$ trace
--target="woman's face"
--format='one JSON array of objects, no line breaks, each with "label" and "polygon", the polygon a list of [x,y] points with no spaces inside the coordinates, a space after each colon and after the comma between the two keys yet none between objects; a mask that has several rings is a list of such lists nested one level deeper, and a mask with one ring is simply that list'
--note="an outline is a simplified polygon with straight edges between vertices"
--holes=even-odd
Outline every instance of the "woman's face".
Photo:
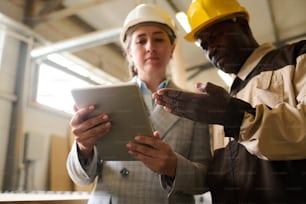
[{"label": "woman's face", "polygon": [[165,78],[166,74],[166,69],[169,62],[171,58],[175,45],[171,43],[168,35],[161,27],[152,25],[147,25],[138,27],[131,35],[131,39],[129,49],[127,50],[127,54],[129,58],[134,64],[140,78],[148,76],[155,77],[161,77]]}]

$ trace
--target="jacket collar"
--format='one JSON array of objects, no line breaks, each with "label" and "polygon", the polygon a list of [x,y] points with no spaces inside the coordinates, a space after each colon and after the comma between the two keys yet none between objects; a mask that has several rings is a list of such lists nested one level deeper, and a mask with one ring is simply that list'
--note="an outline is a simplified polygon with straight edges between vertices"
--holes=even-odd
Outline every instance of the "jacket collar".
[{"label": "jacket collar", "polygon": [[269,43],[265,43],[263,44],[254,50],[254,51],[247,60],[241,68],[237,75],[241,80],[245,80],[245,79],[249,74],[255,67],[264,56],[269,52],[275,49],[276,48],[273,44]]},{"label": "jacket collar", "polygon": [[[157,104],[155,108],[151,113],[150,118],[153,124],[153,128],[156,130],[158,130],[160,134],[160,138],[162,139],[166,134],[180,118],[180,117],[165,111],[162,106],[158,105]],[[172,88],[179,89],[170,79],[167,88]],[[165,122],[160,122],[162,121],[167,121]]]}]

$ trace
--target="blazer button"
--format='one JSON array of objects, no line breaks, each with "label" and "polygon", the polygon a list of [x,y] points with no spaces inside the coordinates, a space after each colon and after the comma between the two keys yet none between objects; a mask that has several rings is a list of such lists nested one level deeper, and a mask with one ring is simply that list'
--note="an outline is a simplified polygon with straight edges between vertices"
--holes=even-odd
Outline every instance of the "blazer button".
[{"label": "blazer button", "polygon": [[125,177],[129,175],[129,170],[127,168],[123,168],[120,172],[121,175]]}]

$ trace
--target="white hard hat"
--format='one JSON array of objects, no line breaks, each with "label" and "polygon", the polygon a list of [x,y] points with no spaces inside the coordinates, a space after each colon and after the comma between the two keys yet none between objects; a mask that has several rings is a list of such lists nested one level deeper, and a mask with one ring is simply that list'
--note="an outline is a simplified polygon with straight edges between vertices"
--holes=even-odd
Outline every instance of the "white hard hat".
[{"label": "white hard hat", "polygon": [[128,29],[138,24],[143,23],[150,22],[154,22],[163,24],[167,26],[171,29],[173,36],[176,36],[176,29],[175,24],[173,20],[169,14],[162,8],[155,4],[151,4],[145,3],[147,4],[141,4],[136,7],[131,11],[129,13],[125,19],[122,30],[121,29],[120,40],[121,44],[123,45],[126,39],[126,33]]}]

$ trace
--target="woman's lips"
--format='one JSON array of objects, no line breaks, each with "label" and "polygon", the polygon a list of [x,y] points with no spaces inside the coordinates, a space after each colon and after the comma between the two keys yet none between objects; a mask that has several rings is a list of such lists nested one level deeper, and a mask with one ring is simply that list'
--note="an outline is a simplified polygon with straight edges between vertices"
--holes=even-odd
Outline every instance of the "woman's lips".
[{"label": "woman's lips", "polygon": [[151,57],[147,57],[146,60],[147,61],[153,61],[158,60],[158,57],[156,56],[149,56]]}]

